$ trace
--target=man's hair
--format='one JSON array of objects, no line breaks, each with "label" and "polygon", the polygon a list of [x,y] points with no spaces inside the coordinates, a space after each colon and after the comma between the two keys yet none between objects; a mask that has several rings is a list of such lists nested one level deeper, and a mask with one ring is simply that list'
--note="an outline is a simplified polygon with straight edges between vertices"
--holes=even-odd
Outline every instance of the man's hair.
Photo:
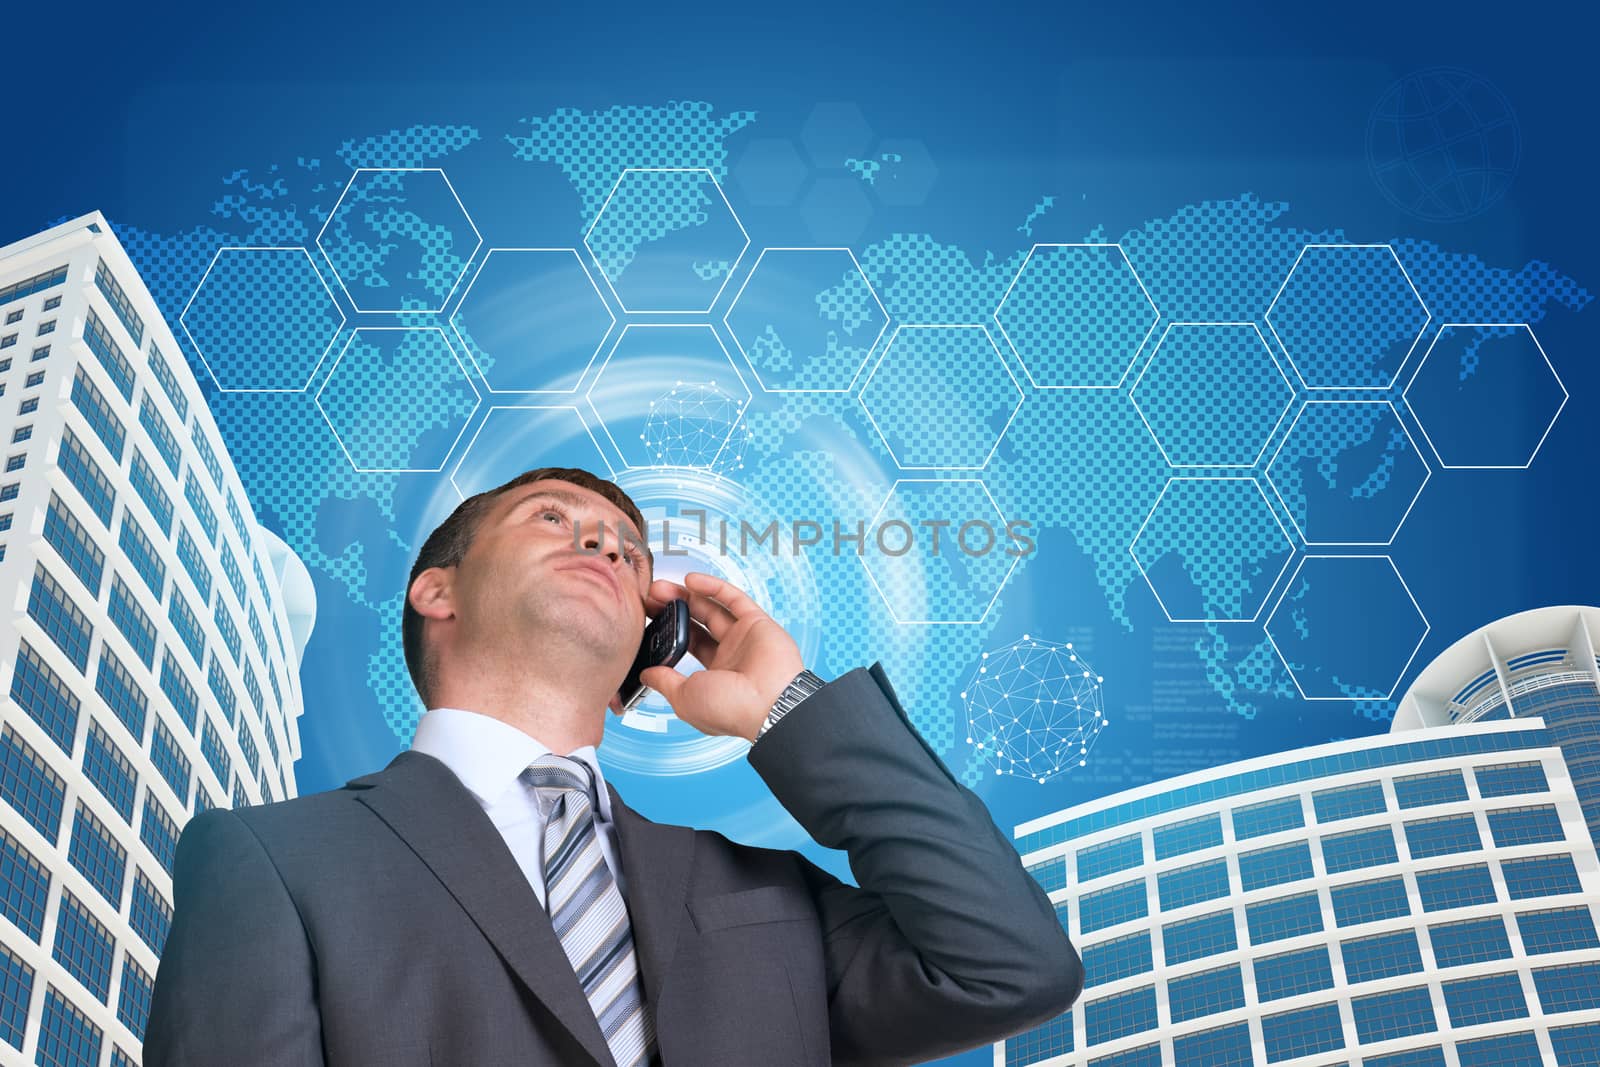
[{"label": "man's hair", "polygon": [[[418,575],[429,568],[454,566],[460,563],[473,542],[479,525],[501,494],[531,482],[548,479],[565,481],[595,492],[617,506],[633,524],[640,537],[648,537],[641,512],[631,498],[617,485],[580,468],[546,467],[527,471],[497,487],[467,498],[425,540],[410,571],[403,600],[402,637],[405,661],[413,683],[425,704],[429,702],[434,672],[432,660],[424,643],[424,618],[410,606],[409,591]],[[618,530],[618,538],[630,536]]]}]

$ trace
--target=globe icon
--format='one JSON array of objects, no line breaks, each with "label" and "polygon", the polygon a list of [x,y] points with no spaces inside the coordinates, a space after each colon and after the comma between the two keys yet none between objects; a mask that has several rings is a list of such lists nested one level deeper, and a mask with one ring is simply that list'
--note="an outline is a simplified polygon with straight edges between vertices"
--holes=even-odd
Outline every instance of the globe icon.
[{"label": "globe icon", "polygon": [[1391,202],[1408,213],[1430,221],[1457,221],[1476,216],[1505,195],[1520,163],[1521,135],[1519,123],[1508,101],[1491,83],[1467,71],[1442,67],[1417,71],[1394,83],[1377,103],[1369,120],[1366,143],[1369,168],[1378,187]]}]

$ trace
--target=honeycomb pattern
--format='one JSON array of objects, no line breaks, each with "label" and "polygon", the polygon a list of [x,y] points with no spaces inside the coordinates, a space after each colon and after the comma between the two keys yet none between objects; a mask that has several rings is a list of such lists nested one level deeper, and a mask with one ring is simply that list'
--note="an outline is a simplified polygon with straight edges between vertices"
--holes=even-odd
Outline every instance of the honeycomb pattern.
[{"label": "honeycomb pattern", "polygon": [[1530,465],[1569,396],[1530,328],[1523,324],[1446,325],[1440,330],[1403,394],[1441,465],[1450,468],[1524,468]]},{"label": "honeycomb pattern", "polygon": [[1309,544],[1387,544],[1392,541],[1431,473],[1394,409],[1384,401],[1311,401],[1301,410],[1265,473],[1302,539]]},{"label": "honeycomb pattern", "polygon": [[862,389],[860,400],[901,468],[982,468],[1023,401],[1023,396],[983,326],[914,326],[897,328]]},{"label": "honeycomb pattern", "polygon": [[358,169],[340,196],[316,240],[356,310],[363,312],[441,311],[482,240],[441,169]]},{"label": "honeycomb pattern", "polygon": [[438,328],[365,328],[355,331],[317,395],[318,404],[355,470],[393,472],[440,471],[480,400],[477,393]]},{"label": "honeycomb pattern", "polygon": [[1226,622],[1255,621],[1271,589],[1292,557],[1293,547],[1256,483],[1250,478],[1173,478],[1157,502],[1129,550],[1171,622]]},{"label": "honeycomb pattern", "polygon": [[1120,385],[1147,336],[1154,328],[1159,317],[1122,250],[1114,245],[1035,245],[993,316],[1032,383],[1039,388],[1108,388]]},{"label": "honeycomb pattern", "polygon": [[887,324],[887,318],[851,253],[846,249],[764,249],[724,320],[749,363],[761,387],[768,390],[848,390]]},{"label": "honeycomb pattern", "polygon": [[635,312],[708,312],[726,284],[732,268],[748,244],[747,237],[711,172],[704,169],[632,169],[624,171],[585,237],[585,243],[626,311]]},{"label": "honeycomb pattern", "polygon": [[732,169],[731,176],[734,187],[746,203],[760,207],[786,207],[793,204],[807,174],[806,165],[790,141],[780,138],[760,138],[751,141]]},{"label": "honeycomb pattern", "polygon": [[1391,697],[1430,627],[1388,556],[1308,556],[1302,561],[1264,625],[1267,634],[1305,700],[1387,699]]},{"label": "honeycomb pattern", "polygon": [[1023,775],[1043,784],[1066,767],[1085,765],[1090,749],[1106,724],[1102,690],[1103,678],[1074,651],[1073,644],[1040,640],[1025,634],[1022,639],[985,654],[960,695],[966,709],[967,741],[997,774]]},{"label": "honeycomb pattern", "polygon": [[452,470],[450,479],[462,499],[502,484],[534,466],[563,466],[587,469],[609,479],[615,475],[579,410],[573,406],[557,405],[507,406],[492,406],[473,433]]},{"label": "honeycomb pattern", "polygon": [[1008,534],[1005,520],[980,481],[974,479],[897,481],[867,526],[865,551],[860,558],[896,623],[972,623],[981,622],[1024,548]]},{"label": "honeycomb pattern", "polygon": [[215,382],[223,390],[299,391],[305,388],[345,321],[305,250],[300,248],[220,249],[180,319]]},{"label": "honeycomb pattern", "polygon": [[473,277],[451,319],[453,330],[492,392],[546,391],[573,392],[616,322],[574,249],[491,249]]},{"label": "honeycomb pattern", "polygon": [[1386,245],[1307,246],[1266,314],[1266,321],[1284,347],[1306,388],[1389,388],[1429,321],[1429,314],[1391,248]]},{"label": "honeycomb pattern", "polygon": [[712,328],[704,325],[628,325],[624,330],[584,396],[627,467],[680,463],[697,466],[711,466],[736,426],[751,395]]},{"label": "honeycomb pattern", "polygon": [[1269,437],[1289,408],[1295,394],[1255,326],[1247,323],[1171,323],[1130,394],[1170,464],[1177,467],[1211,466],[1229,467],[1250,466],[1260,458]]}]

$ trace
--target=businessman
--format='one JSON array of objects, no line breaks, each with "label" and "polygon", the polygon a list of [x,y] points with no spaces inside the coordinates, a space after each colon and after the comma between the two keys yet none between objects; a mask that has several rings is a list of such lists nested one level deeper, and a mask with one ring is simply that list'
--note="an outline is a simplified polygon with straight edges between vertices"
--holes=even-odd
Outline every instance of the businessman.
[{"label": "businessman", "polygon": [[[207,811],[187,824],[177,851],[174,922],[159,966],[144,1049],[146,1067],[269,1065],[735,1067],[917,1063],[997,1040],[1065,1012],[1082,988],[1082,965],[1050,906],[984,808],[915,733],[878,663],[826,682],[803,668],[795,640],[745,593],[708,573],[657,581],[642,536],[642,515],[620,488],[577,468],[540,468],[466,501],[427,539],[411,572],[402,625],[407,666],[427,708],[410,751],[340,789],[249,809]],[[643,677],[696,730],[751,739],[748,760],[779,801],[820,844],[846,850],[859,888],[839,881],[795,852],[746,847],[715,833],[648,821],[604,782],[595,753],[649,616],[675,597],[689,601],[698,673],[652,667]]]}]

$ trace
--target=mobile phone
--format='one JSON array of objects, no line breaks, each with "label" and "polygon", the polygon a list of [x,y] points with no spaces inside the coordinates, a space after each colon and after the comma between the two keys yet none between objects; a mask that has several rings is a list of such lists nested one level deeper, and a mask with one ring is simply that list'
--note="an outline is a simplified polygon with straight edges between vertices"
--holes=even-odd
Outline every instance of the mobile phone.
[{"label": "mobile phone", "polygon": [[690,612],[687,600],[673,599],[646,626],[637,655],[619,691],[624,712],[631,710],[649,690],[639,679],[643,671],[652,666],[675,666],[688,651],[690,632]]}]

